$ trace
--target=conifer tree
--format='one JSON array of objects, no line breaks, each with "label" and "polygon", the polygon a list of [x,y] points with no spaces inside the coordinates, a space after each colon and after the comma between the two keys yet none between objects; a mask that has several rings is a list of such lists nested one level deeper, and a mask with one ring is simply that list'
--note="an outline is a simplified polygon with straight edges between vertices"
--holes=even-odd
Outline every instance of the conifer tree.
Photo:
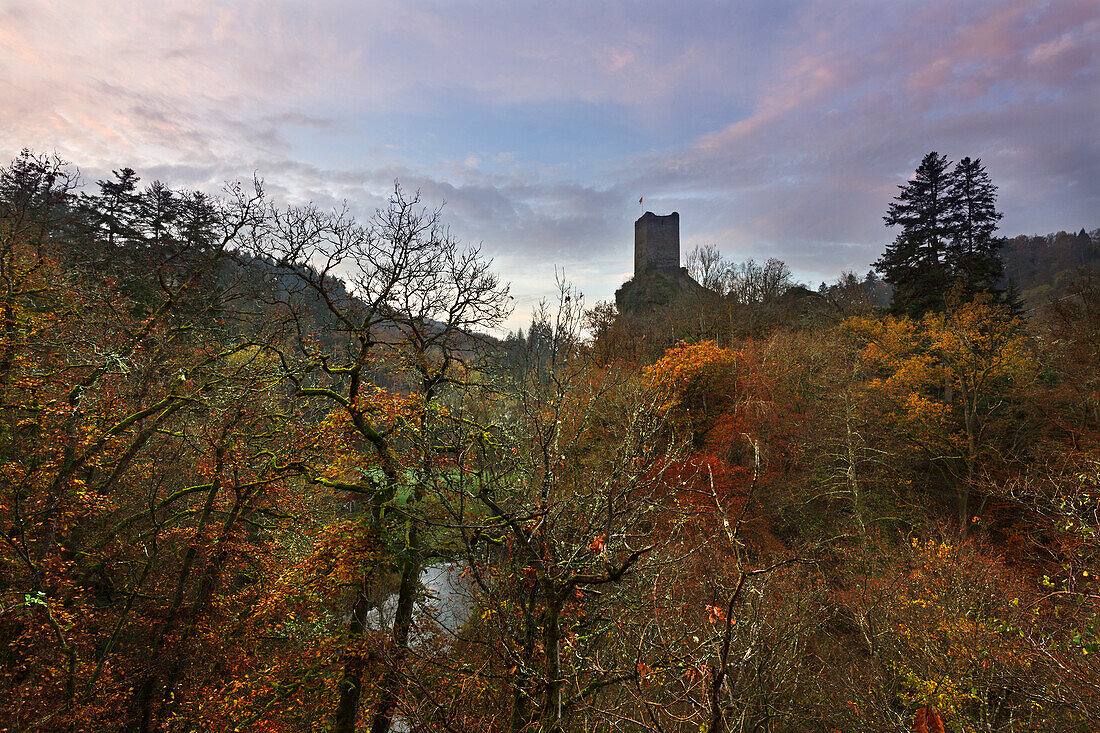
[{"label": "conifer tree", "polygon": [[965,302],[972,300],[977,293],[986,292],[998,297],[1003,293],[1000,285],[1004,272],[1004,264],[999,253],[1005,241],[996,235],[997,223],[1003,216],[995,207],[996,191],[979,159],[964,157],[953,168],[948,195],[951,212],[951,242],[948,249],[948,263],[950,274],[956,285],[957,294]]},{"label": "conifer tree", "polygon": [[90,201],[93,211],[97,211],[103,233],[106,237],[109,251],[119,245],[122,240],[134,236],[137,232],[135,224],[139,213],[139,195],[137,191],[137,184],[140,179],[133,169],[126,167],[112,173],[116,180],[101,180],[96,182],[101,192],[99,196]]},{"label": "conifer tree", "polygon": [[951,178],[948,171],[949,162],[946,157],[932,151],[924,157],[912,180],[899,187],[901,191],[889,208],[884,220],[887,226],[900,226],[901,230],[881,258],[875,263],[875,267],[894,288],[892,310],[897,313],[918,316],[929,311],[942,310],[945,303],[944,296],[951,280],[947,260],[947,250],[952,234]]}]

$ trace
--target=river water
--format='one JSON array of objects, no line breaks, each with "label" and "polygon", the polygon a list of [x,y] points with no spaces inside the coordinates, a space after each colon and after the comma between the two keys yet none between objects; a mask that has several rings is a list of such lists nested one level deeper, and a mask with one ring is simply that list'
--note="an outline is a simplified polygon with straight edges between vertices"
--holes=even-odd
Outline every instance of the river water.
[{"label": "river water", "polygon": [[[419,578],[423,591],[415,608],[413,629],[410,636],[410,646],[417,646],[429,635],[442,635],[445,639],[454,637],[468,618],[475,604],[472,583],[462,575],[462,567],[456,563],[445,562],[431,565],[423,569]],[[392,593],[383,603],[368,612],[367,624],[370,628],[386,631],[392,630],[398,595]]]},{"label": "river water", "polygon": [[[416,648],[429,639],[441,640],[443,644],[449,644],[467,620],[475,604],[473,590],[475,586],[462,575],[462,567],[456,563],[437,563],[423,569],[419,578],[423,591],[415,607],[414,620],[409,642],[410,647]],[[368,611],[366,622],[369,628],[391,633],[397,604],[397,593],[389,595],[382,604]],[[398,713],[391,723],[391,733],[407,733],[411,729],[408,722]]]}]

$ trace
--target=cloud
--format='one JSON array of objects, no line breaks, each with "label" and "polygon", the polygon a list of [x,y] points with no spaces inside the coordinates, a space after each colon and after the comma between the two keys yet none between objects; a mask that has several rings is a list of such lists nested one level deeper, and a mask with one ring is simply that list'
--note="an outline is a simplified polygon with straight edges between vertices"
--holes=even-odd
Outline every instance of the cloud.
[{"label": "cloud", "polygon": [[829,279],[844,269],[865,270],[891,236],[880,220],[890,199],[927,151],[981,157],[1000,190],[1006,234],[1094,226],[1100,205],[1100,56],[1100,14],[1091,0],[893,3],[798,0],[735,4],[458,2],[222,2],[54,2],[0,5],[0,128],[8,157],[22,146],[53,151],[79,163],[92,181],[125,164],[174,184],[215,191],[224,180],[263,176],[270,192],[291,202],[350,203],[364,216],[382,202],[396,178],[434,204],[446,201],[445,217],[461,238],[483,243],[526,302],[552,290],[553,265],[564,264],[592,296],[608,298],[631,268],[632,220],[646,208],[680,211],[685,247],[714,242],[733,258],[782,256],[804,280]]},{"label": "cloud", "polygon": [[1085,3],[1053,3],[1044,8],[1021,2],[970,6],[964,14],[953,4],[928,4],[916,15],[900,13],[897,7],[867,9],[867,27],[851,23],[849,12],[828,20],[810,8],[800,18],[807,40],[793,48],[788,62],[763,91],[750,114],[715,131],[646,159],[637,185],[651,188],[666,183],[726,201],[725,214],[714,217],[714,233],[728,232],[732,221],[746,241],[731,243],[744,252],[774,251],[807,275],[834,273],[844,268],[866,268],[890,236],[881,226],[881,212],[924,153],[934,148],[956,159],[964,155],[982,157],[1000,188],[1005,230],[1022,231],[1097,225],[1080,219],[1100,201],[1100,148],[1093,127],[1100,98],[1100,75],[1094,50],[1100,43],[1095,8]]}]

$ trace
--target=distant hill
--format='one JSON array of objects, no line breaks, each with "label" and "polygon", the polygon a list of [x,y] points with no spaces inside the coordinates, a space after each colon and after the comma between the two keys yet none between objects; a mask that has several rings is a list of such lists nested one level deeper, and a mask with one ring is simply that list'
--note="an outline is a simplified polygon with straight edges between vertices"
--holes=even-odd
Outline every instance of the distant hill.
[{"label": "distant hill", "polygon": [[1075,234],[1062,231],[1055,234],[1037,235],[1021,235],[1007,240],[1002,252],[1006,278],[1016,286],[1026,306],[1035,308],[1050,299],[1060,297],[1077,277],[1080,270],[1085,268],[1100,272],[1100,228],[1088,233],[1082,229]]}]

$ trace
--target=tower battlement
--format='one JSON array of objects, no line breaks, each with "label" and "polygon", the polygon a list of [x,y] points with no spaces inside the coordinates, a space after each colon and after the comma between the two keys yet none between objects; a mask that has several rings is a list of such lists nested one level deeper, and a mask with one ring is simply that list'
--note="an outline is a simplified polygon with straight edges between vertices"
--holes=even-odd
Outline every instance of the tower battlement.
[{"label": "tower battlement", "polygon": [[639,278],[648,271],[655,271],[671,277],[677,277],[680,273],[680,250],[679,217],[678,211],[662,217],[648,211],[635,222],[635,278]]}]

